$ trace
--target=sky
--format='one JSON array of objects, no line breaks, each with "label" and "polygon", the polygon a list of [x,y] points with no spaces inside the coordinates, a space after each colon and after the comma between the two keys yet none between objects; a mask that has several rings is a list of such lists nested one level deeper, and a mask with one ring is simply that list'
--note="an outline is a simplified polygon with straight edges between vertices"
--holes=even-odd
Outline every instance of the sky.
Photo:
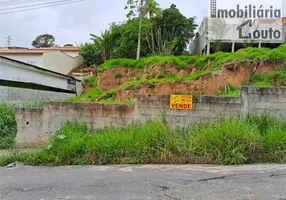
[{"label": "sky", "polygon": [[[1,15],[1,13],[6,12],[1,5],[1,1],[3,2],[8,0],[0,0],[0,46],[7,46],[6,38],[10,35],[11,37],[11,46],[19,46],[30,47],[31,42],[39,35],[48,33],[55,37],[57,45],[63,45],[69,43],[74,44],[74,45],[89,41],[90,33],[97,35],[108,28],[110,23],[122,21],[126,20],[126,15],[127,11],[124,8],[127,0],[87,0],[71,4],[23,12]],[[203,17],[208,15],[208,0],[157,0],[157,1],[162,9],[169,8],[172,3],[177,5],[177,8],[187,17],[197,17],[196,23],[199,25]],[[217,1],[229,2],[229,0],[219,0]],[[18,0],[12,0],[16,2]],[[244,1],[249,2],[249,0]],[[225,5],[224,3],[220,5]]]}]

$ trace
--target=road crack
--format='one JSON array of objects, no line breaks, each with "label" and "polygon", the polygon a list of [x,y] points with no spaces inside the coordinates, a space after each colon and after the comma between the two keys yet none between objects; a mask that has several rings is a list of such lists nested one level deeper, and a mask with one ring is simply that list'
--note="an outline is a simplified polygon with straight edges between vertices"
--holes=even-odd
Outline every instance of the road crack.
[{"label": "road crack", "polygon": [[236,175],[228,175],[216,177],[206,178],[202,179],[192,180],[178,179],[177,181],[192,182],[205,182],[209,181],[216,180],[226,179],[231,177],[238,176],[238,174]]},{"label": "road crack", "polygon": [[169,195],[168,194],[166,190],[165,192],[165,196],[169,198],[169,199],[176,200],[182,200],[180,198],[176,198]]},{"label": "road crack", "polygon": [[13,191],[9,191],[7,192],[2,195],[1,195],[0,199],[1,199],[8,194],[12,192]]},{"label": "road crack", "polygon": [[286,176],[286,174],[278,174],[270,173],[272,174],[268,177],[270,178],[275,177]]},{"label": "road crack", "polygon": [[27,192],[35,191],[42,190],[47,190],[47,192],[50,192],[52,189],[52,187],[41,187],[39,188],[32,188],[28,189],[16,188],[9,188],[10,192],[14,191]]}]

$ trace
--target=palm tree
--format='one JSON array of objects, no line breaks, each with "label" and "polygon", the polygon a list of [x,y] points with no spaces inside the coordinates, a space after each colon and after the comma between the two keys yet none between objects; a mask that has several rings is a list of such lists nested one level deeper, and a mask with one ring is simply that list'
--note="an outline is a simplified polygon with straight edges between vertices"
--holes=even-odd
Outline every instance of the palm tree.
[{"label": "palm tree", "polygon": [[109,42],[110,34],[111,34],[109,30],[105,30],[104,34],[102,31],[101,36],[97,36],[93,34],[89,34],[93,37],[91,38],[90,38],[98,48],[102,49],[103,53],[104,61],[108,60],[109,58],[110,60],[111,50],[111,46]]},{"label": "palm tree", "polygon": [[155,14],[156,15],[160,13],[161,11],[160,7],[159,9],[159,4],[154,0],[145,0],[145,3],[142,8],[142,16],[144,16],[148,15],[150,19],[155,16],[153,15]]},{"label": "palm tree", "polygon": [[[138,14],[139,20],[140,18],[139,27],[138,41],[137,54],[136,58],[137,60],[140,58],[141,40],[142,19],[144,17],[148,14],[150,18],[151,19],[154,15],[155,14],[159,14],[160,12],[159,4],[155,1],[157,0],[139,0],[141,1],[128,0],[127,3],[127,5],[131,6],[129,8],[130,10],[126,17],[130,18],[131,16],[135,16],[135,12],[139,13]],[[128,9],[128,6],[126,6],[125,9]]]}]

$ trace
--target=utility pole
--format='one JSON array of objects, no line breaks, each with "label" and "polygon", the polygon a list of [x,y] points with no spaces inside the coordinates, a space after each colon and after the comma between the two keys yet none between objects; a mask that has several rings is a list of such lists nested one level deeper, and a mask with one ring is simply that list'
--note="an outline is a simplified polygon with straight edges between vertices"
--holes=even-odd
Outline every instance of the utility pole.
[{"label": "utility pole", "polygon": [[12,40],[10,35],[9,35],[6,37],[6,41],[7,47],[10,47],[11,43],[11,39]]},{"label": "utility pole", "polygon": [[139,18],[140,16],[139,29],[138,40],[137,55],[136,59],[139,60],[140,56],[141,44],[141,34],[142,24],[142,20],[143,16],[141,15],[143,15],[142,11],[143,5],[143,0],[141,0],[140,5]]}]

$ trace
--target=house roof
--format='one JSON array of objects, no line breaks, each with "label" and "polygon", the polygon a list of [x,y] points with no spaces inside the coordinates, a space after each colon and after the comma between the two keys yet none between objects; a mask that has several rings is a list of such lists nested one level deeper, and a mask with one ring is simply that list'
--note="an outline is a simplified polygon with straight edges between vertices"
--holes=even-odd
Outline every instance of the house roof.
[{"label": "house roof", "polygon": [[27,63],[12,59],[5,57],[0,55],[0,62],[1,60],[2,59],[8,61],[12,63],[15,63],[23,65],[27,67],[29,67],[37,70],[42,71],[46,73],[52,74],[58,76],[59,76],[70,79],[75,79],[77,78],[68,75],[62,74],[61,73],[46,69],[33,65]]},{"label": "house roof", "polygon": [[48,48],[41,48],[23,49],[10,49],[6,48],[4,49],[0,49],[0,55],[9,54],[42,54],[48,52],[58,51],[67,52],[77,52],[79,51],[79,47],[52,47]]}]

